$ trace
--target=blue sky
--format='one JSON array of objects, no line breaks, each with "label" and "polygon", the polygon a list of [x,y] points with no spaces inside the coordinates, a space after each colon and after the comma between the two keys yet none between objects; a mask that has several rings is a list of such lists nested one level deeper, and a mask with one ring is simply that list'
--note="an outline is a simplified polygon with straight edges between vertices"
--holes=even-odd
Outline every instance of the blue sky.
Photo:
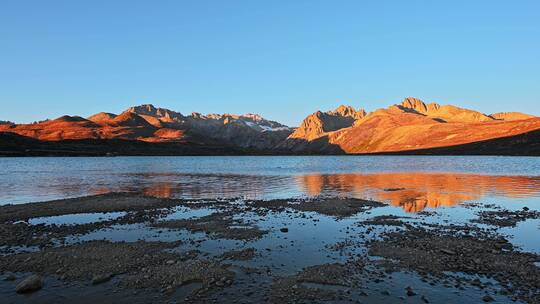
[{"label": "blue sky", "polygon": [[414,96],[429,102],[449,103],[486,112],[521,111],[540,115],[540,1],[277,1],[208,1],[19,1],[0,1],[0,119],[26,122],[68,114],[86,116],[100,111],[119,112],[132,105],[149,103],[186,113],[236,113],[255,112],[290,125],[296,125],[308,114],[318,109],[329,110],[343,103],[372,110],[400,102],[403,97]]}]

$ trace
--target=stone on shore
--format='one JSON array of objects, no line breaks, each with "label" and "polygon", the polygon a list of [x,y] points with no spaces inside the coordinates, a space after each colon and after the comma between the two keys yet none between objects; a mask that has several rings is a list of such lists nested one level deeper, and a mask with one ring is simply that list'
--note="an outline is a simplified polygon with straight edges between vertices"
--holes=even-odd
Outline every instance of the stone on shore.
[{"label": "stone on shore", "polygon": [[19,293],[28,293],[36,291],[42,288],[43,284],[43,279],[41,276],[37,275],[32,275],[28,277],[27,277],[16,286],[16,292]]},{"label": "stone on shore", "polygon": [[95,285],[103,283],[109,281],[112,277],[112,275],[110,274],[100,274],[102,275],[97,275],[92,278],[92,285]]}]

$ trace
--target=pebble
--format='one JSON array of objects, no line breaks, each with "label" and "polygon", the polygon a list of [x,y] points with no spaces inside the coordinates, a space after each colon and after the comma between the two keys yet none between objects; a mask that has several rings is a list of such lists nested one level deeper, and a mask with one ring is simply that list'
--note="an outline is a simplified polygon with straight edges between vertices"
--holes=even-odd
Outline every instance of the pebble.
[{"label": "pebble", "polygon": [[488,295],[486,295],[481,299],[485,302],[490,302],[494,301],[494,298]]},{"label": "pebble", "polygon": [[17,278],[14,274],[10,273],[11,274],[8,274],[4,280],[7,281],[13,281],[17,279]]},{"label": "pebble", "polygon": [[445,248],[439,250],[441,251],[441,252],[446,254],[449,255],[453,255],[457,254],[453,251],[448,249],[443,249]]},{"label": "pebble", "polygon": [[26,278],[16,286],[16,292],[19,293],[27,293],[36,291],[42,288],[43,284],[43,278],[40,276],[36,275],[32,275]]},{"label": "pebble", "polygon": [[103,274],[99,275],[95,275],[92,279],[92,285],[95,285],[100,284],[109,281],[112,277],[112,275],[110,274]]},{"label": "pebble", "polygon": [[406,288],[406,293],[408,297],[417,295],[411,287],[410,286]]}]

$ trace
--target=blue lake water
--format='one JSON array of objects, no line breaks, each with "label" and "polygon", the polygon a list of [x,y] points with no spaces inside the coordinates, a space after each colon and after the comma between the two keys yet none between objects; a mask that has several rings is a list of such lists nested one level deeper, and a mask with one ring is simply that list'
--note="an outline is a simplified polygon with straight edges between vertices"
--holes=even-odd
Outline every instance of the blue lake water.
[{"label": "blue lake water", "polygon": [[242,157],[162,157],[54,158],[0,158],[0,204],[32,202],[118,191],[134,192],[163,197],[194,198],[236,197],[270,199],[309,196],[342,196],[377,199],[413,212],[429,208],[453,206],[463,202],[493,200],[513,206],[512,202],[540,205],[540,157],[434,156],[258,156]]},{"label": "blue lake water", "polygon": [[[270,269],[277,275],[292,275],[306,267],[325,263],[344,262],[348,253],[366,253],[366,246],[352,247],[343,252],[332,250],[328,247],[340,243],[375,238],[383,232],[392,231],[395,227],[376,227],[371,231],[357,224],[377,216],[396,215],[408,222],[446,224],[469,224],[489,205],[515,210],[527,207],[533,210],[540,210],[540,157],[487,157],[475,156],[453,157],[427,156],[284,156],[276,157],[258,156],[254,157],[136,157],[76,158],[0,158],[0,204],[16,204],[123,191],[161,197],[197,199],[212,198],[234,198],[231,203],[245,199],[261,199],[328,196],[365,198],[384,202],[389,205],[341,219],[312,212],[305,218],[292,216],[288,213],[269,213],[263,216],[248,212],[242,213],[242,219],[254,221],[263,230],[276,231],[280,227],[288,227],[288,234],[274,233],[246,243],[235,240],[208,238],[205,233],[154,228],[142,223],[113,226],[68,238],[67,243],[95,240],[128,241],[175,241],[179,239],[192,240],[181,245],[178,250],[197,250],[216,256],[226,251],[254,247],[260,255],[242,265]],[[385,290],[397,295],[402,294],[406,285],[441,303],[463,303],[472,299],[481,300],[484,290],[468,287],[462,290],[454,290],[431,286],[412,273],[400,272],[393,274],[393,280],[369,285],[369,303],[387,303],[388,299],[379,292]],[[540,219],[529,219],[520,222],[514,227],[498,227],[482,224],[478,226],[494,229],[522,251],[540,253]],[[80,224],[111,219],[123,215],[124,212],[74,214],[31,219],[30,224]],[[216,211],[209,209],[192,209],[179,207],[165,219],[197,218]],[[10,289],[3,290],[0,285],[0,294],[16,299]],[[511,302],[505,296],[496,296],[501,303]]]}]

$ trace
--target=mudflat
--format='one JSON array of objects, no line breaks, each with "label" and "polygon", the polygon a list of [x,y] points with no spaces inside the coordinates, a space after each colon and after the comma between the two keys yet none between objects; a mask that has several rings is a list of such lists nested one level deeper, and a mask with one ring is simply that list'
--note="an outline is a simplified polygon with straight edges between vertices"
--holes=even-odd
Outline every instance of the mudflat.
[{"label": "mudflat", "polygon": [[[168,199],[124,193],[109,194],[26,204],[0,206],[0,292],[8,303],[26,302],[33,303],[67,303],[77,299],[83,302],[166,303],[186,302],[191,303],[225,302],[236,303],[390,302],[407,300],[422,303],[440,303],[457,302],[468,299],[474,302],[540,302],[540,256],[515,246],[499,229],[525,220],[538,218],[538,213],[527,208],[511,211],[484,206],[475,219],[459,225],[445,223],[436,212],[425,212],[404,217],[385,213],[387,206],[381,202],[348,198],[324,197],[271,200],[225,199],[201,200]],[[30,282],[35,285],[21,286]]]}]

